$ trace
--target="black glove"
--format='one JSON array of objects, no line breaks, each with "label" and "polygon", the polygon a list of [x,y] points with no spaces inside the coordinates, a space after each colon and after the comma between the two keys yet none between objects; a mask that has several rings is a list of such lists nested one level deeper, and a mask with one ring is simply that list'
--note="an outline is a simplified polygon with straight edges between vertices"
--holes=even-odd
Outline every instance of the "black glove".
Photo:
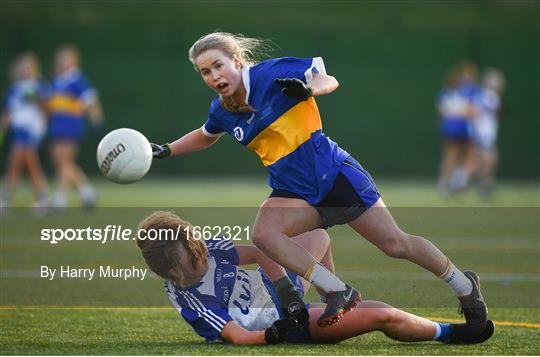
[{"label": "black glove", "polygon": [[169,144],[167,144],[159,145],[154,143],[150,143],[150,144],[152,148],[153,157],[156,158],[160,159],[169,157],[171,154],[171,150]]},{"label": "black glove", "polygon": [[302,81],[296,78],[275,78],[274,83],[283,87],[282,93],[288,96],[302,101],[306,100],[313,95],[313,90]]},{"label": "black glove", "polygon": [[304,327],[309,326],[309,314],[306,306],[300,295],[288,277],[284,277],[274,283],[280,300],[283,316],[288,317],[293,317],[297,319],[299,326]]},{"label": "black glove", "polygon": [[267,328],[265,331],[265,339],[268,344],[276,344],[284,341],[289,331],[295,330],[299,328],[298,320],[294,317],[288,317],[281,319],[274,322],[271,327]]}]

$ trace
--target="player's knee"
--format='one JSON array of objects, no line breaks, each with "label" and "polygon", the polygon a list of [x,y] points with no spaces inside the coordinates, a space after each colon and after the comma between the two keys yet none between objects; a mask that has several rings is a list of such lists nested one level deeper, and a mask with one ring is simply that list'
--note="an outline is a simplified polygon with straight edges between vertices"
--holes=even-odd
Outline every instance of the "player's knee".
[{"label": "player's knee", "polygon": [[271,243],[272,235],[272,234],[271,230],[261,227],[255,226],[253,229],[251,239],[252,237],[253,244],[263,251],[267,250]]},{"label": "player's knee", "polygon": [[400,236],[386,240],[383,244],[378,247],[387,255],[394,258],[406,258],[407,254],[407,240],[406,236]]},{"label": "player's knee", "polygon": [[382,327],[394,324],[394,323],[398,322],[398,319],[397,310],[389,307],[390,308],[378,308],[375,314],[374,318],[376,322],[376,324],[380,327]]}]

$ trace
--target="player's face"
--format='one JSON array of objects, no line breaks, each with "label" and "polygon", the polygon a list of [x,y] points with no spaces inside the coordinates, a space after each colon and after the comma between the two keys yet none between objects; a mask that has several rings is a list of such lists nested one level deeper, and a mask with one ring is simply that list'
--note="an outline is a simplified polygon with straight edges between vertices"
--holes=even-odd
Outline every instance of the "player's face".
[{"label": "player's face", "polygon": [[77,65],[77,62],[76,55],[70,51],[64,50],[59,52],[58,52],[55,58],[55,68],[57,73],[62,73],[68,70]]},{"label": "player's face", "polygon": [[37,77],[37,69],[34,64],[30,59],[24,59],[20,61],[19,68],[18,67],[19,74],[22,79],[31,79]]},{"label": "player's face", "polygon": [[241,85],[241,67],[240,62],[236,59],[231,59],[220,50],[216,49],[210,49],[198,56],[196,60],[196,65],[205,83],[213,90],[223,96],[232,96],[238,92]]}]

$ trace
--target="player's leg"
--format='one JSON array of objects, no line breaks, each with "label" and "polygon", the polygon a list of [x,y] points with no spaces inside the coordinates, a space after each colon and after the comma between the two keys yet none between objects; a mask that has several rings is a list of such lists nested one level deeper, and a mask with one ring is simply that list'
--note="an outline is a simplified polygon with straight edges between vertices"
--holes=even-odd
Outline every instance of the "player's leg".
[{"label": "player's leg", "polygon": [[[333,274],[335,270],[332,258],[331,249],[330,238],[326,230],[321,229],[317,229],[310,232],[304,233],[292,238],[292,240],[304,248],[318,261]],[[303,286],[304,294],[306,294],[312,284],[301,277],[301,281]],[[326,295],[324,291],[320,291],[320,295]]]},{"label": "player's leg", "polygon": [[35,197],[35,201],[34,206],[36,210],[36,213],[41,214],[45,213],[49,206],[49,200],[47,186],[47,182],[44,174],[41,167],[38,154],[35,148],[31,147],[25,149],[24,157],[27,169],[33,186]]},{"label": "player's leg", "polygon": [[67,207],[67,192],[70,186],[70,171],[69,154],[64,141],[57,138],[51,145],[51,156],[53,164],[55,168],[57,185],[56,191],[53,200],[53,205],[58,208]]},{"label": "player's leg", "polygon": [[475,274],[470,272],[464,273],[454,266],[450,260],[433,244],[425,238],[404,233],[398,226],[380,198],[379,201],[358,218],[349,223],[352,228],[390,257],[406,259],[428,270],[449,284],[460,300],[467,322],[474,328],[480,330],[484,328],[487,320],[487,310],[479,289],[479,283]]},{"label": "player's leg", "polygon": [[[400,341],[427,341],[432,340],[435,335],[437,330],[434,323],[426,319],[401,311],[381,302],[373,301],[364,301],[349,313],[337,324],[323,329],[314,323],[310,324],[310,332],[314,342],[319,342],[334,343],[366,333],[374,331],[381,331],[391,338]],[[310,308],[310,320],[315,321],[323,311],[323,308],[318,307]]]},{"label": "player's leg", "polygon": [[96,195],[95,191],[81,167],[77,164],[76,160],[79,150],[78,143],[74,141],[69,143],[70,171],[71,179],[78,191],[81,201],[85,207],[94,207],[96,199]]},{"label": "player's leg", "polygon": [[[390,338],[398,341],[407,342],[429,341],[435,340],[447,343],[463,344],[480,343],[490,338],[493,333],[493,323],[490,321],[485,329],[476,333],[462,324],[447,324],[435,322],[406,312],[377,301],[364,301],[343,318],[340,323],[323,329],[313,322],[309,325],[312,342],[319,343],[335,343],[373,331],[380,331]],[[314,322],[323,312],[323,308],[315,307],[310,310],[310,320]]]},{"label": "player's leg", "polygon": [[40,163],[38,154],[36,150],[32,148],[25,149],[24,155],[27,168],[33,187],[35,192],[38,197],[42,194],[47,191],[47,182]]},{"label": "player's leg", "polygon": [[495,175],[498,159],[497,147],[493,147],[488,149],[482,150],[481,154],[482,158],[482,168],[480,176],[480,192],[483,197],[488,197],[493,192],[495,185]]},{"label": "player's leg", "polygon": [[450,178],[452,174],[458,165],[460,157],[460,147],[458,142],[454,140],[448,139],[443,142],[443,156],[441,165],[440,170],[439,185],[439,189],[441,193],[446,194],[450,194],[450,187],[449,189]]},{"label": "player's leg", "polygon": [[8,158],[8,162],[6,176],[4,186],[1,193],[1,207],[5,208],[11,205],[12,196],[15,190],[19,180],[23,167],[24,163],[23,158],[23,149],[17,145],[13,145],[10,150]]},{"label": "player's leg", "polygon": [[351,287],[346,285],[331,272],[322,265],[303,247],[289,238],[317,228],[321,226],[322,221],[317,210],[302,199],[278,197],[271,197],[262,204],[254,224],[252,236],[254,244],[273,260],[316,286],[328,294],[328,307],[322,323],[329,324],[337,322],[341,316],[356,305],[360,298],[358,292]]},{"label": "player's leg", "polygon": [[312,230],[318,228],[321,224],[320,218],[317,211],[304,200],[298,199],[275,197],[271,197],[262,204],[258,212],[253,228],[252,237],[253,243],[269,257],[283,266],[301,276],[305,276],[306,271],[316,260],[306,249],[290,238]]}]

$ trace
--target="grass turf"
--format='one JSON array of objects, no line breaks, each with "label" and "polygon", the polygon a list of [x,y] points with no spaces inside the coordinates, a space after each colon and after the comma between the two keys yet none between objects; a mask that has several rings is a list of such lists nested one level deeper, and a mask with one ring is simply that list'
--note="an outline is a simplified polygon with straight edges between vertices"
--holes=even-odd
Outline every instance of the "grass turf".
[{"label": "grass turf", "polygon": [[[490,202],[479,200],[473,191],[449,200],[438,197],[432,183],[385,181],[379,182],[379,187],[398,222],[405,230],[428,237],[460,266],[478,271],[483,281],[483,292],[490,306],[490,318],[500,322],[494,337],[480,346],[446,346],[434,343],[405,344],[392,341],[380,333],[367,334],[335,345],[286,345],[253,347],[206,344],[182,321],[164,296],[159,279],[132,280],[98,279],[92,281],[61,279],[50,281],[39,278],[39,265],[96,267],[102,265],[144,267],[133,242],[112,242],[104,245],[94,242],[62,242],[55,246],[39,240],[39,231],[44,227],[101,227],[110,223],[134,228],[139,218],[156,207],[171,207],[196,224],[251,224],[258,205],[269,193],[262,180],[229,180],[216,184],[209,180],[144,180],[134,185],[121,186],[99,181],[100,207],[90,213],[75,209],[51,216],[34,217],[27,208],[16,208],[1,217],[0,336],[0,354],[164,354],[213,355],[276,354],[299,355],[466,355],[481,354],[528,355],[539,354],[540,329],[504,325],[509,322],[540,323],[540,254],[538,212],[538,183],[503,183]],[[359,288],[366,299],[378,299],[420,315],[445,319],[458,319],[456,300],[445,286],[421,269],[407,262],[390,259],[345,227],[336,227],[329,230],[337,269],[342,278]],[[31,193],[21,190],[15,202],[17,206],[30,206]],[[316,295],[311,291],[306,298],[315,302]],[[81,310],[75,306],[95,307]]]}]

